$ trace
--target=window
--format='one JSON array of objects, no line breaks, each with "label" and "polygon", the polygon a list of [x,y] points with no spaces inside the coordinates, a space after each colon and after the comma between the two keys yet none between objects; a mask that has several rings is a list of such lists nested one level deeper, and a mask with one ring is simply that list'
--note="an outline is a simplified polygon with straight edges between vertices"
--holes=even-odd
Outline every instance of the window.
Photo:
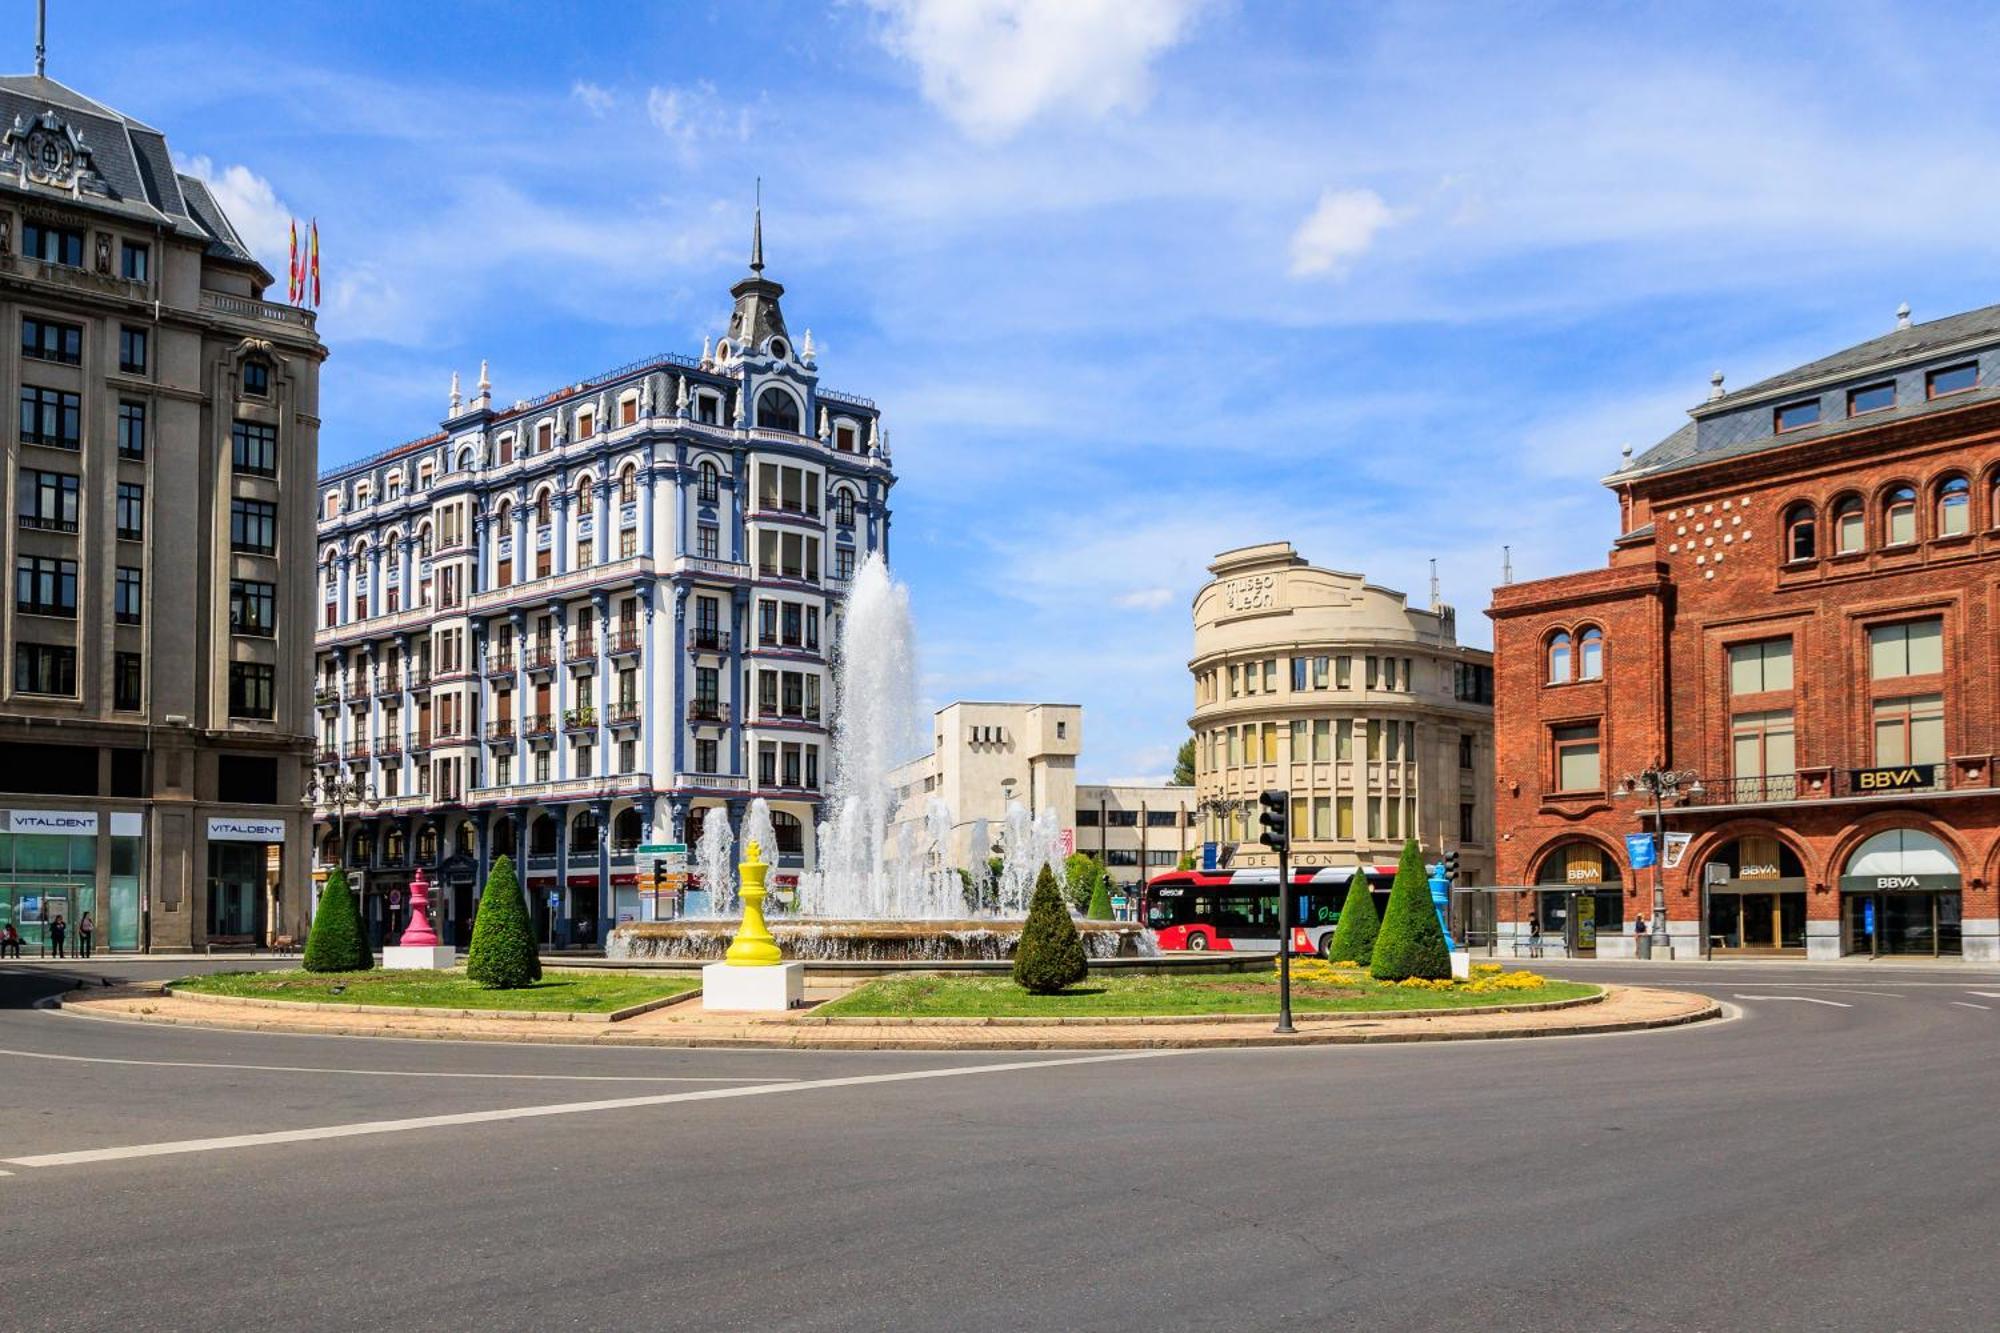
[{"label": "window", "polygon": [[844,490],[837,493],[835,497],[835,521],[838,526],[852,527],[854,523],[854,495],[850,492]]},{"label": "window", "polygon": [[699,558],[710,559],[719,559],[719,529],[713,524],[700,524],[697,528],[697,554]]},{"label": "window", "polygon": [[149,265],[150,253],[148,245],[127,241],[122,243],[120,268],[121,276],[129,280],[144,282],[149,279]]},{"label": "window", "polygon": [[1945,755],[1942,694],[1926,694],[1901,698],[1879,699],[1873,703],[1874,762],[1878,767],[1943,763]]},{"label": "window", "polygon": [[229,716],[257,719],[271,719],[274,715],[275,668],[268,663],[230,663],[229,682]]},{"label": "window", "polygon": [[1938,487],[1935,522],[1935,535],[1941,537],[1963,536],[1970,531],[1970,489],[1968,480],[1961,476],[1947,479]]},{"label": "window", "polygon": [[119,651],[114,654],[114,708],[126,711],[136,711],[143,708],[143,671],[141,653]]},{"label": "window", "polygon": [[1885,546],[1913,544],[1916,539],[1916,492],[1908,486],[1899,486],[1889,491],[1885,506],[1884,531]]},{"label": "window", "polygon": [[717,770],[717,758],[718,742],[712,738],[698,738],[695,743],[695,771],[704,774],[714,774]]},{"label": "window", "polygon": [[231,550],[255,554],[275,555],[277,508],[275,504],[247,499],[236,499],[232,501],[230,536]]},{"label": "window", "polygon": [[21,322],[21,354],[23,358],[48,361],[72,365],[81,364],[82,327],[27,316],[23,316]]},{"label": "window", "polygon": [[853,579],[855,566],[855,551],[850,547],[836,547],[834,552],[835,558],[834,577],[841,580]]},{"label": "window", "polygon": [[[143,485],[122,482],[117,484],[116,499],[116,528],[119,539],[142,540],[144,533],[145,494]],[[273,517],[275,523],[275,506],[270,506]]]},{"label": "window", "polygon": [[17,502],[17,515],[20,526],[33,529],[67,532],[76,532],[78,524],[79,479],[72,475],[24,468],[20,475]]},{"label": "window", "polygon": [[697,420],[705,424],[714,425],[719,424],[720,414],[720,398],[712,393],[703,393],[698,396],[696,407]]},{"label": "window", "polygon": [[269,477],[276,476],[278,460],[276,425],[238,420],[234,423],[232,431],[232,459],[234,470],[243,474]]},{"label": "window", "polygon": [[1476,829],[1475,806],[1471,803],[1461,802],[1459,806],[1459,841],[1463,844],[1476,844],[1480,842]]},{"label": "window", "polygon": [[636,397],[627,397],[619,403],[619,425],[633,425],[637,420],[638,401]]},{"label": "window", "polygon": [[1470,770],[1474,768],[1475,737],[1468,733],[1461,733],[1458,740],[1458,761],[1460,770]]},{"label": "window", "polygon": [[1775,411],[1775,430],[1780,433],[1800,429],[1818,423],[1821,418],[1821,404],[1818,398],[1781,406]]},{"label": "window", "polygon": [[64,558],[22,555],[16,558],[16,605],[18,611],[28,614],[74,618],[76,614],[77,580],[77,561]]},{"label": "window", "polygon": [[260,359],[253,358],[243,362],[240,373],[241,392],[243,396],[261,398],[269,395],[270,368],[268,363]]},{"label": "window", "polygon": [[140,568],[121,566],[116,569],[114,609],[116,622],[120,624],[135,625],[142,623],[143,603],[143,574]]},{"label": "window", "polygon": [[1551,639],[1548,654],[1548,683],[1567,683],[1571,678],[1572,640],[1568,632],[1559,632]]},{"label": "window", "polygon": [[719,489],[719,472],[711,462],[703,461],[698,469],[698,488],[697,497],[699,503],[712,505],[718,503]]},{"label": "window", "polygon": [[1852,417],[1890,408],[1895,404],[1895,383],[1891,381],[1850,390],[1847,396],[1848,415]]},{"label": "window", "polygon": [[1730,693],[1735,696],[1793,689],[1794,684],[1793,640],[1786,637],[1730,645],[1728,650]]},{"label": "window", "polygon": [[1783,777],[1792,774],[1796,768],[1796,746],[1793,712],[1788,709],[1760,711],[1736,714],[1731,718],[1731,776],[1736,779]]},{"label": "window", "polygon": [[1833,511],[1833,524],[1835,529],[1837,554],[1857,553],[1866,549],[1865,517],[1862,501],[1858,496],[1847,496],[1836,502]]},{"label": "window", "polygon": [[1871,627],[1869,631],[1871,679],[1878,680],[1937,674],[1943,672],[1941,619],[1935,618],[1897,624]]},{"label": "window", "polygon": [[1579,650],[1579,678],[1583,680],[1595,680],[1603,678],[1603,636],[1601,630],[1593,627],[1582,632]]},{"label": "window", "polygon": [[232,634],[260,637],[271,637],[275,635],[276,601],[276,584],[268,582],[234,579],[230,583],[230,619]]},{"label": "window", "polygon": [[757,398],[757,424],[761,428],[798,434],[800,423],[799,409],[796,400],[784,390],[774,386],[765,389]]},{"label": "window", "polygon": [[1785,557],[1788,562],[1810,561],[1816,557],[1816,520],[1812,505],[1801,503],[1788,508],[1784,516]]},{"label": "window", "polygon": [[80,397],[76,394],[24,385],[20,392],[19,434],[22,442],[76,450],[80,448]]},{"label": "window", "polygon": [[144,402],[121,399],[118,412],[117,445],[119,455],[125,459],[139,460],[145,457],[147,406]]},{"label": "window", "polygon": [[1930,371],[1926,377],[1927,398],[1935,398],[1974,389],[1978,383],[1978,368],[1976,363],[1966,363],[1961,365]]},{"label": "window", "polygon": [[1555,783],[1555,790],[1562,792],[1601,791],[1603,787],[1600,759],[1599,723],[1590,723],[1553,728]]},{"label": "window", "polygon": [[119,342],[119,365],[122,372],[134,374],[144,374],[147,368],[148,352],[148,335],[146,330],[121,326]]},{"label": "window", "polygon": [[81,229],[59,227],[28,221],[22,226],[22,249],[25,256],[64,266],[81,268],[84,263],[85,234]]},{"label": "window", "polygon": [[14,689],[20,693],[74,697],[76,693],[75,648],[67,645],[16,644]]},{"label": "window", "polygon": [[[576,421],[575,438],[579,441],[587,440],[593,437],[595,433],[595,415],[593,411],[585,410],[578,413]],[[584,753],[580,747],[579,754]]]}]

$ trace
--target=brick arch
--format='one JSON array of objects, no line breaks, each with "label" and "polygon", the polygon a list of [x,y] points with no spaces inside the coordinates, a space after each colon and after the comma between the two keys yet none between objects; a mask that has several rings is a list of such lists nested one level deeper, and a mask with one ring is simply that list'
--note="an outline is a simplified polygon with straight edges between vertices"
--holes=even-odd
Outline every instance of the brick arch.
[{"label": "brick arch", "polygon": [[[1689,876],[1721,847],[1746,835],[1771,836],[1793,853],[1805,870],[1808,883],[1831,883],[1825,867],[1817,864],[1808,844],[1771,820],[1746,815],[1705,832],[1690,844],[1679,871],[1684,877]],[[1690,878],[1689,884],[1698,882]]]},{"label": "brick arch", "polygon": [[1964,875],[1968,864],[1979,860],[1970,855],[1962,838],[1949,824],[1908,807],[1898,807],[1873,814],[1845,829],[1828,856],[1826,864],[1829,885],[1835,885],[1842,870],[1856,848],[1875,834],[1898,827],[1914,828],[1936,838],[1950,850]]},{"label": "brick arch", "polygon": [[[1529,855],[1526,888],[1542,888],[1538,878],[1548,857],[1558,849],[1579,842],[1595,846],[1608,857],[1613,865],[1621,867],[1619,885],[1628,891],[1633,887],[1622,866],[1623,847],[1614,845],[1606,837],[1589,830],[1573,828],[1556,831],[1536,847]],[[1562,885],[1551,885],[1545,887],[1558,887]]]}]

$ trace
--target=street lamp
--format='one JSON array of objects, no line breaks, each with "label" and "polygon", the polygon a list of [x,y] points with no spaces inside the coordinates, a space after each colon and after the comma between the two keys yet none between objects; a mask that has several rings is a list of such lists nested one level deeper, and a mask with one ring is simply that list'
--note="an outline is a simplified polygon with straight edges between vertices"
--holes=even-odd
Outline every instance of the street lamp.
[{"label": "street lamp", "polygon": [[1651,798],[1655,818],[1653,871],[1652,938],[1655,949],[1667,946],[1666,905],[1664,889],[1664,805],[1667,800],[1699,797],[1705,793],[1705,788],[1694,770],[1670,770],[1656,765],[1638,773],[1625,775],[1614,790],[1614,795],[1621,798]]},{"label": "street lamp", "polygon": [[336,848],[335,865],[344,864],[346,850],[344,840],[344,813],[351,806],[375,806],[379,800],[369,776],[343,773],[339,768],[330,766],[309,771],[300,800],[301,805],[310,816],[317,808],[331,808],[335,815]]}]

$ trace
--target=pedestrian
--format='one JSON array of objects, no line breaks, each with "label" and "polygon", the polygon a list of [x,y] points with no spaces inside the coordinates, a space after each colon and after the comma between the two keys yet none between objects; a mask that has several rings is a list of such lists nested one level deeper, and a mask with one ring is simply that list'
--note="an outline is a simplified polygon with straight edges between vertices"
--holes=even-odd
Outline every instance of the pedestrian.
[{"label": "pedestrian", "polygon": [[21,957],[21,935],[10,921],[0,931],[0,959],[10,955],[17,959]]},{"label": "pedestrian", "polygon": [[65,944],[67,933],[67,924],[63,915],[59,914],[48,927],[48,934],[54,957],[62,959],[65,955]]},{"label": "pedestrian", "polygon": [[1531,958],[1540,958],[1542,954],[1542,939],[1541,926],[1538,912],[1531,914],[1529,926],[1529,952]]},{"label": "pedestrian", "polygon": [[87,958],[92,957],[94,929],[93,913],[86,911],[78,922],[78,957]]}]

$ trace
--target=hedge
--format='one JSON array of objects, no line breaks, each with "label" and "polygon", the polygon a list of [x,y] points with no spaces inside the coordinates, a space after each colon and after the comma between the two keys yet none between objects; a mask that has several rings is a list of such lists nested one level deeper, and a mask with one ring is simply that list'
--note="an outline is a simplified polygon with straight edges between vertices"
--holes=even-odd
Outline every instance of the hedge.
[{"label": "hedge", "polygon": [[510,858],[502,854],[493,864],[478,906],[466,970],[468,978],[492,989],[526,988],[541,978],[542,973],[532,922]]},{"label": "hedge", "polygon": [[1412,977],[1434,980],[1452,976],[1449,953],[1430,893],[1427,874],[1417,842],[1413,838],[1405,843],[1390,899],[1372,955],[1371,974],[1376,980],[1397,981]]},{"label": "hedge", "polygon": [[1087,973],[1087,962],[1081,940],[1053,872],[1045,865],[1039,874],[1014,960],[1013,976],[1016,983],[1032,994],[1053,994],[1082,980]]}]

